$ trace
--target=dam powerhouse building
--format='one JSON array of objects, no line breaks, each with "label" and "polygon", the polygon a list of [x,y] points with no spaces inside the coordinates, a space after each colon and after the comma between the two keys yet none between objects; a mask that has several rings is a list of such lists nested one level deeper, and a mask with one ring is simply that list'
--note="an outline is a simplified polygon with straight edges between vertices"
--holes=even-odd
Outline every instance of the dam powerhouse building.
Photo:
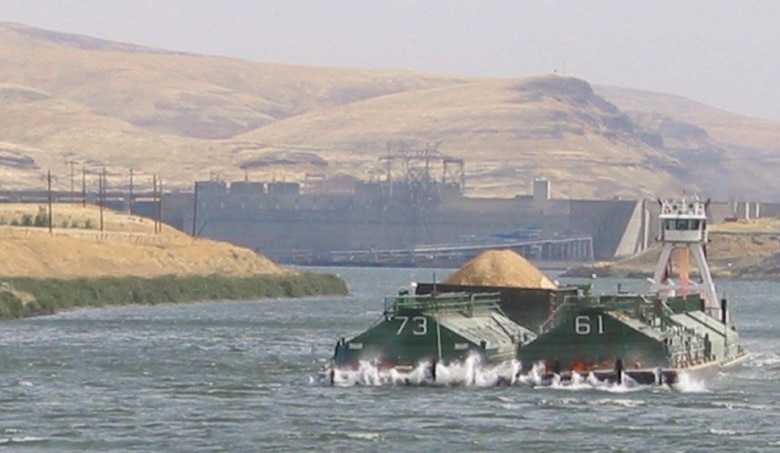
[{"label": "dam powerhouse building", "polygon": [[[530,194],[507,198],[470,198],[463,195],[462,180],[437,180],[427,177],[378,182],[357,182],[350,189],[330,192],[292,182],[214,181],[196,182],[193,193],[165,195],[163,220],[193,235],[222,240],[253,249],[280,263],[310,265],[459,265],[484,250],[494,248],[511,248],[542,265],[577,261],[610,260],[632,255],[653,244],[658,233],[658,200],[584,200],[551,198],[551,182],[544,179],[533,180]],[[759,203],[711,203],[712,222],[734,217],[760,217]],[[776,215],[780,210],[777,205],[762,205],[763,214]]]}]

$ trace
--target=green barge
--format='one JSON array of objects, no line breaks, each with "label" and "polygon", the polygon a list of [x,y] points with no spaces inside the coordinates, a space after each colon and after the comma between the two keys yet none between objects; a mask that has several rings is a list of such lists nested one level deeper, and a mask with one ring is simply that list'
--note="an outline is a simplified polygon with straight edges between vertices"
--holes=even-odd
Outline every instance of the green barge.
[{"label": "green barge", "polygon": [[625,376],[644,384],[675,383],[683,371],[698,375],[736,362],[747,357],[734,326],[713,318],[704,311],[704,301],[697,295],[654,298],[639,294],[616,294],[602,296],[584,295],[567,299],[540,328],[537,340],[518,351],[518,358],[527,370],[530,364],[543,363],[548,379],[557,374],[565,380],[571,378],[573,372],[581,375],[593,373],[597,378],[619,381]]},{"label": "green barge", "polygon": [[330,378],[333,383],[336,370],[354,369],[368,361],[379,369],[387,368],[411,370],[425,365],[427,381],[437,381],[437,364],[461,363],[474,356],[481,365],[490,366],[510,362],[518,363],[516,374],[499,382],[519,382],[518,376],[534,373],[534,384],[572,381],[587,377],[611,383],[622,383],[629,380],[642,384],[675,384],[683,373],[703,378],[720,369],[740,363],[748,357],[748,352],[743,348],[726,299],[718,297],[706,259],[705,246],[708,240],[706,230],[708,202],[688,197],[659,201],[661,212],[660,254],[649,292],[640,294],[620,291],[606,295],[593,295],[590,285],[550,289],[418,284],[414,295],[402,294],[386,299],[384,313],[375,325],[350,340],[340,339],[333,355]]},{"label": "green barge", "polygon": [[369,329],[350,339],[340,338],[336,344],[329,379],[333,381],[338,370],[355,370],[363,363],[368,363],[380,371],[392,369],[403,372],[410,372],[421,365],[425,366],[426,379],[436,381],[437,364],[462,363],[469,359],[481,365],[496,364],[516,359],[519,346],[529,344],[537,337],[534,333],[512,321],[499,309],[499,293],[435,292],[420,295],[403,292],[395,296],[385,298],[383,314]]}]

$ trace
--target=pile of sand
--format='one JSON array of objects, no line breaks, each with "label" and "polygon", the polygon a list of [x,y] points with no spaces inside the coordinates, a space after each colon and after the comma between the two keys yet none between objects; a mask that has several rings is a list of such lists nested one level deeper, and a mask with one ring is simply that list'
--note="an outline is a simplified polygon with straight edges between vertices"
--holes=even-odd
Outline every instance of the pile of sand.
[{"label": "pile of sand", "polygon": [[520,254],[512,250],[489,250],[475,257],[446,279],[443,283],[447,284],[481,286],[496,286],[526,288],[553,289],[557,286],[536,267]]},{"label": "pile of sand", "polygon": [[293,272],[250,250],[224,242],[192,237],[164,224],[161,232],[155,233],[153,220],[104,209],[104,231],[83,228],[84,222],[89,218],[91,225],[99,225],[99,208],[92,206],[82,207],[62,204],[53,206],[55,225],[69,225],[54,228],[52,234],[45,228],[8,226],[9,219],[15,219],[22,214],[38,212],[35,205],[0,205],[0,219],[5,219],[5,225],[0,225],[0,253],[4,258],[0,263],[0,276],[22,276],[54,278],[113,276],[154,277],[164,275],[211,275],[248,276],[262,274],[279,274]]}]

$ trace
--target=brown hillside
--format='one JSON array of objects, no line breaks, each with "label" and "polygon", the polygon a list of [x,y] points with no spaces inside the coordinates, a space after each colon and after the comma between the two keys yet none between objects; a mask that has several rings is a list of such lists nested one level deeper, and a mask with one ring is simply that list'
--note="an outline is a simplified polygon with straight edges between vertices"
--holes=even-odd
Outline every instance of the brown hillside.
[{"label": "brown hillside", "polygon": [[161,233],[154,234],[154,221],[104,209],[104,232],[83,228],[86,222],[97,227],[99,223],[100,209],[94,206],[85,207],[63,204],[53,205],[53,224],[69,226],[53,228],[53,234],[49,234],[48,228],[9,226],[12,221],[20,221],[24,214],[35,216],[39,207],[32,205],[14,205],[0,204],[0,254],[7,258],[0,262],[0,276],[21,276],[63,278],[107,276],[130,276],[151,277],[163,275],[213,275],[247,276],[261,274],[279,274],[292,272],[249,250],[213,240],[196,239],[164,225]]},{"label": "brown hillside", "polygon": [[780,151],[780,127],[777,121],[765,119],[744,117],[733,113],[714,108],[680,96],[616,87],[594,86],[594,91],[626,112],[663,112],[664,116],[677,122],[687,123],[701,128],[717,142],[729,145],[740,146],[773,154]]},{"label": "brown hillside", "polygon": [[[654,194],[660,186],[670,184],[673,178],[669,170],[679,167],[679,163],[643,142],[621,124],[625,119],[614,107],[594,95],[589,85],[583,81],[557,77],[535,77],[526,79],[483,81],[380,97],[296,116],[241,135],[242,140],[303,146],[314,143],[335,149],[327,154],[334,170],[368,174],[386,150],[387,137],[423,144],[444,140],[442,153],[466,160],[472,196],[510,196],[527,191],[529,182],[536,176],[560,174],[563,167],[578,168],[576,174],[567,174],[567,189],[579,194],[601,197],[641,193]],[[628,190],[624,187],[627,174],[636,183]]]},{"label": "brown hillside", "polygon": [[484,286],[496,286],[526,288],[554,289],[556,285],[537,268],[521,255],[513,250],[488,250],[473,258],[445,280],[443,284]]},{"label": "brown hillside", "polygon": [[772,173],[780,161],[780,122],[772,120],[745,117],[711,107],[679,96],[615,87],[593,87],[597,93],[616,105],[630,117],[635,124],[659,138],[671,155],[690,169],[684,172],[694,180],[700,192],[724,199],[736,196],[764,199],[769,194],[773,199],[778,199],[775,188],[777,179]]},{"label": "brown hillside", "polygon": [[368,180],[386,167],[379,159],[388,152],[388,144],[401,141],[419,147],[438,142],[441,153],[465,160],[469,195],[510,196],[528,192],[531,179],[545,176],[553,181],[553,196],[563,198],[653,197],[682,187],[720,199],[751,196],[765,200],[780,197],[780,181],[775,176],[780,169],[780,122],[741,117],[683,100],[673,102],[654,93],[595,90],[584,80],[553,76],[513,79],[413,73],[405,71],[293,66],[178,53],[0,22],[0,95],[5,113],[0,117],[0,175],[3,189],[42,188],[41,176],[48,168],[55,174],[55,189],[68,190],[71,161],[84,166],[93,187],[94,174],[106,167],[109,186],[125,185],[129,168],[137,171],[139,187],[151,183],[151,174],[161,175],[167,189],[191,189],[194,181],[216,175],[230,181],[245,179],[303,181],[312,173]]}]

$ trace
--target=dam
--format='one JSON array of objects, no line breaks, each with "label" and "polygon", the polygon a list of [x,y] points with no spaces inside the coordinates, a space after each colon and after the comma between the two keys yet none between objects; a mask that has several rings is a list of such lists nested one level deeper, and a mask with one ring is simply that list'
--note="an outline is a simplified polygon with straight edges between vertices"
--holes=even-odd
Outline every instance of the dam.
[{"label": "dam", "polygon": [[[658,235],[658,201],[646,199],[557,199],[552,196],[552,182],[542,178],[531,181],[529,193],[507,198],[479,198],[465,196],[462,162],[444,159],[442,163],[445,169],[439,177],[435,177],[427,160],[422,172],[408,170],[401,178],[393,179],[388,175],[381,181],[341,180],[337,185],[323,177],[303,182],[224,181],[217,179],[194,182],[192,191],[133,191],[133,187],[109,187],[101,193],[84,193],[79,197],[72,192],[30,191],[0,191],[0,201],[45,204],[50,201],[89,203],[130,212],[164,222],[193,236],[221,240],[252,249],[282,264],[380,266],[458,266],[486,249],[507,248],[515,250],[542,267],[614,260],[632,255],[652,245]],[[780,204],[730,201],[711,203],[712,222],[780,215]],[[446,169],[448,164],[460,170],[453,172]]]},{"label": "dam", "polygon": [[551,262],[587,262],[630,255],[647,247],[653,234],[651,206],[644,200],[557,200],[550,197],[550,181],[534,180],[532,194],[506,198],[471,198],[464,196],[458,184],[430,180],[419,182],[404,181],[356,182],[353,192],[343,193],[307,192],[300,183],[239,181],[230,183],[222,181],[202,181],[196,183],[191,200],[166,200],[166,217],[175,217],[178,227],[194,235],[227,241],[251,248],[281,263],[308,264],[397,265],[460,264],[484,250],[494,248],[511,248],[536,261]]},{"label": "dam", "polygon": [[[308,265],[415,266],[458,266],[486,249],[511,248],[543,267],[614,260],[630,256],[654,244],[659,233],[659,200],[617,198],[602,200],[552,198],[552,182],[541,178],[531,181],[529,193],[509,198],[474,198],[463,195],[463,177],[434,178],[426,171],[422,175],[379,181],[356,181],[349,185],[327,190],[324,185],[294,182],[226,181],[213,180],[195,182],[193,192],[163,195],[163,220],[193,235],[227,241],[253,249],[280,263]],[[780,204],[711,202],[711,222],[780,215]]]}]

